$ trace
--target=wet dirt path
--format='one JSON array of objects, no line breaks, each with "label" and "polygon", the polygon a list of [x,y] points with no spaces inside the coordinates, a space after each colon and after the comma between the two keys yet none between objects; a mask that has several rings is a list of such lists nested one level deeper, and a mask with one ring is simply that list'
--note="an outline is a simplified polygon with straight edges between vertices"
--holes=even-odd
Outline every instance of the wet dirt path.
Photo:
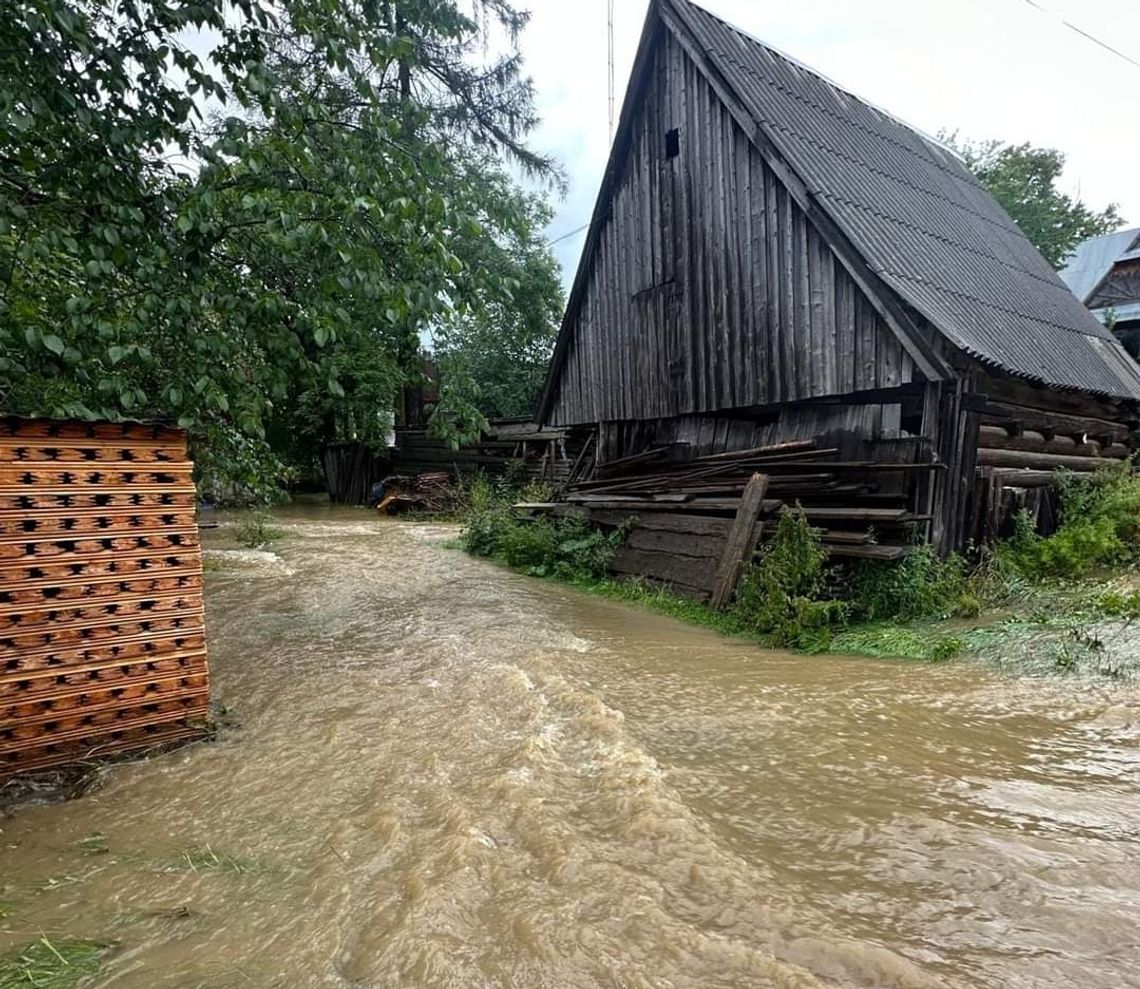
[{"label": "wet dirt path", "polygon": [[939,666],[784,655],[491,567],[439,546],[450,530],[374,520],[364,512],[295,514],[274,559],[209,576],[207,602],[214,691],[236,722],[215,742],[112,770],[107,785],[68,805],[23,807],[0,824],[0,949],[43,933],[116,942],[97,984],[117,989],[267,987],[755,987],[871,986],[1140,987],[1140,697],[1136,688],[1047,679],[1009,680],[966,662]]}]

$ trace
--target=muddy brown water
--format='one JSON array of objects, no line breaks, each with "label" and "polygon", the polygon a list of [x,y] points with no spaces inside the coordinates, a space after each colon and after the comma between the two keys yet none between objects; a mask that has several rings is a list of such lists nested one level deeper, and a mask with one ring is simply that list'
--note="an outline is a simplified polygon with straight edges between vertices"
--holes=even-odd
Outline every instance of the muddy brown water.
[{"label": "muddy brown water", "polygon": [[40,936],[93,938],[116,943],[96,984],[117,989],[267,987],[1107,987],[1140,986],[1140,696],[1135,687],[1000,676],[970,662],[933,666],[778,654],[541,581],[514,576],[440,546],[450,529],[373,520],[361,511],[294,515],[274,559],[257,557],[208,579],[208,618],[215,693],[236,723],[215,743],[112,769],[105,786],[69,804],[25,806],[0,823],[0,949]]}]

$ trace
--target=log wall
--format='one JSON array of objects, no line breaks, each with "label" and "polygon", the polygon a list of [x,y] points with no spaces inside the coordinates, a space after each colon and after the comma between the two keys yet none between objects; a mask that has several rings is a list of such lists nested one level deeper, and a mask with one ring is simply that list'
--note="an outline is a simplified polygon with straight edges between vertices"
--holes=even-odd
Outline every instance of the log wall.
[{"label": "log wall", "polygon": [[139,425],[69,423],[0,419],[0,778],[202,735],[205,729],[209,690],[202,599],[203,577],[196,516],[196,497],[184,431]]}]

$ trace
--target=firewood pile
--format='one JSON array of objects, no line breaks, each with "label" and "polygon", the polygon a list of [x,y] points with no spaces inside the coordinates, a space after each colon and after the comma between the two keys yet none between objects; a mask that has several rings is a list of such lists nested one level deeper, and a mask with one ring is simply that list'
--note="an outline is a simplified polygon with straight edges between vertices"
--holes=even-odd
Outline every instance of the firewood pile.
[{"label": "firewood pile", "polygon": [[377,507],[380,514],[394,514],[412,510],[425,513],[440,514],[451,512],[457,509],[459,502],[459,494],[453,475],[446,470],[408,475],[394,475],[386,479],[384,496]]}]

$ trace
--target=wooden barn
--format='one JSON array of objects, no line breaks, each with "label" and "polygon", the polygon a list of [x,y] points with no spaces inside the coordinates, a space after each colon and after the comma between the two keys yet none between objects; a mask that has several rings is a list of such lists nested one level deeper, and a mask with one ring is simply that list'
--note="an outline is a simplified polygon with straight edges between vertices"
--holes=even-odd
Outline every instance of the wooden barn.
[{"label": "wooden barn", "polygon": [[[925,536],[945,551],[993,534],[1018,506],[1049,513],[1041,494],[1058,466],[1083,471],[1128,455],[1140,391],[1140,368],[1064,284],[954,152],[686,0],[653,0],[539,411],[540,423],[595,433],[598,465],[594,479],[571,490],[568,498],[600,519],[667,511],[699,529],[720,518],[720,541],[753,470],[772,475],[765,506],[800,501],[828,530],[824,539],[839,554],[887,557],[885,541],[903,546]],[[626,569],[647,572],[644,558]]]}]

